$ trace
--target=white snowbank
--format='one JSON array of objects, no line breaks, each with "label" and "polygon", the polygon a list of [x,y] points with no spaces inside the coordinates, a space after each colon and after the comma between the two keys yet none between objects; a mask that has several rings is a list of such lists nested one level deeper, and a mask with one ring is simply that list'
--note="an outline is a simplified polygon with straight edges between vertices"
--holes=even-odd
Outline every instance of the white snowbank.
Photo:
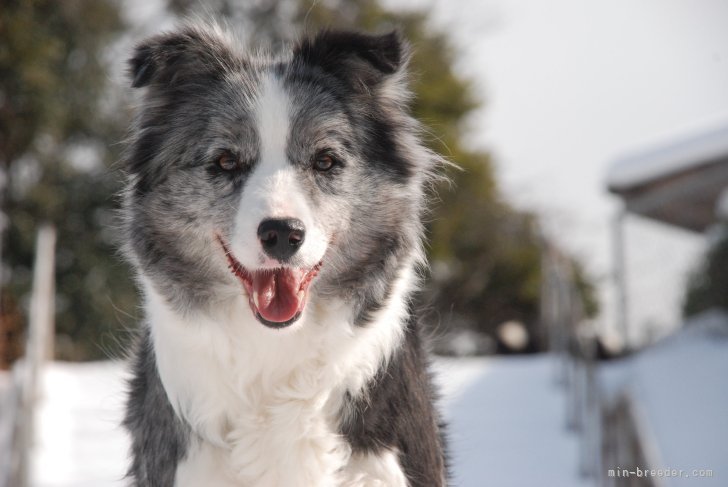
[{"label": "white snowbank", "polygon": [[[621,390],[626,390],[637,408],[641,424],[639,429],[646,437],[648,451],[652,454],[655,469],[683,469],[686,473],[694,470],[713,470],[713,477],[689,477],[664,479],[667,487],[700,485],[702,487],[725,486],[728,478],[728,315],[718,312],[707,312],[686,323],[683,330],[635,356],[632,360],[617,365],[618,374],[603,374],[608,395],[613,395]],[[615,387],[614,380],[623,382]]]},{"label": "white snowbank", "polygon": [[[443,394],[441,403],[448,421],[454,484],[463,487],[479,487],[484,485],[524,487],[542,485],[566,487],[584,485],[577,476],[577,439],[566,433],[564,426],[564,400],[561,390],[554,386],[554,360],[547,356],[515,358],[482,358],[437,360],[435,369]],[[32,482],[33,487],[94,487],[121,486],[127,459],[127,438],[119,425],[122,417],[125,385],[122,363],[101,362],[84,364],[52,363],[43,376],[44,400],[39,411],[36,448],[33,455]]]}]

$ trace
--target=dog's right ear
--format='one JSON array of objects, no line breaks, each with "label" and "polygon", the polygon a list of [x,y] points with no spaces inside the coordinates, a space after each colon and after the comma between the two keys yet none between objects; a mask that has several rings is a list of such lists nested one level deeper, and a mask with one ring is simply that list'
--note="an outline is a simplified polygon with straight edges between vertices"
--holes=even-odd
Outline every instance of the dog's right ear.
[{"label": "dog's right ear", "polygon": [[218,29],[209,29],[188,25],[175,32],[152,37],[144,41],[136,47],[134,55],[129,61],[129,70],[132,81],[131,86],[137,88],[155,84],[160,85],[172,85],[187,81],[199,81],[203,75],[217,77],[235,68],[236,60],[227,41]]}]

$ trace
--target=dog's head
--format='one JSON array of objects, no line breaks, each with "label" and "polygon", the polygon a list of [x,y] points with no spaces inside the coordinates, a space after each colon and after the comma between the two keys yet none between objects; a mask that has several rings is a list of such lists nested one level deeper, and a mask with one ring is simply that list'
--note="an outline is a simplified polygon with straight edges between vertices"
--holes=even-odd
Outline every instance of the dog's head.
[{"label": "dog's head", "polygon": [[376,36],[350,32],[325,32],[301,42],[279,58],[246,53],[220,29],[187,25],[176,32],[154,37],[138,46],[130,64],[133,87],[146,89],[133,130],[126,164],[130,175],[125,200],[128,251],[141,273],[180,311],[215,306],[228,299],[246,299],[252,314],[268,327],[281,328],[299,320],[312,300],[338,297],[351,303],[354,321],[362,322],[385,301],[397,272],[420,254],[422,189],[436,158],[419,144],[416,124],[407,114],[404,72],[409,50],[396,33]]}]

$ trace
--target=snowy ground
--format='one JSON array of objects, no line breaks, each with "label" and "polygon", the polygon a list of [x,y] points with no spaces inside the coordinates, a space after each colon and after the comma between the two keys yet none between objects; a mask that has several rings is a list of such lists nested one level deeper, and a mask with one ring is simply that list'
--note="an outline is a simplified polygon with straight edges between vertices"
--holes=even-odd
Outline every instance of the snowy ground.
[{"label": "snowy ground", "polygon": [[94,487],[121,486],[126,461],[127,439],[120,426],[123,410],[124,371],[121,363],[101,362],[84,364],[55,362],[45,370],[43,381],[44,396],[38,413],[35,433],[36,448],[32,457],[31,474],[31,485],[35,487]]},{"label": "snowy ground", "polygon": [[578,476],[578,439],[565,431],[565,396],[555,384],[555,363],[552,357],[543,355],[507,358],[503,357],[441,360],[436,365],[444,395],[442,405],[448,422],[454,485],[465,487],[497,486],[502,487],[557,486],[562,487],[591,485]]},{"label": "snowy ground", "polygon": [[[553,359],[547,356],[512,358],[490,358],[439,360],[435,368],[444,393],[442,403],[448,421],[455,485],[466,487],[496,486],[503,487],[513,486],[524,487],[545,485],[565,487],[585,485],[577,476],[577,440],[564,431],[564,397],[553,381]],[[32,471],[33,487],[95,487],[120,486],[126,460],[127,439],[119,426],[123,404],[123,369],[121,364],[107,362],[86,364],[53,363],[46,371],[44,378],[45,399],[39,412]]]},{"label": "snowy ground", "polygon": [[[728,312],[709,311],[690,319],[680,331],[627,360],[603,367],[601,380],[604,399],[612,402],[620,392],[629,395],[637,422],[637,431],[641,438],[648,462],[653,469],[684,470],[685,476],[665,478],[661,485],[665,487],[726,487],[728,475],[728,373]],[[710,477],[701,476],[701,471],[711,470]]]}]

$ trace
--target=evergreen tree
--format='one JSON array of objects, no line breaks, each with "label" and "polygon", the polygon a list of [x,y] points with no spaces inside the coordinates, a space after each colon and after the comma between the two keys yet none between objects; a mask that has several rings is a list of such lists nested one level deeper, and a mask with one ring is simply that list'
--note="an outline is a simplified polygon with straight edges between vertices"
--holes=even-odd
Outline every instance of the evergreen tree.
[{"label": "evergreen tree", "polygon": [[7,182],[1,203],[9,225],[3,235],[4,301],[20,305],[26,318],[31,279],[36,229],[44,222],[53,223],[58,228],[56,290],[57,357],[65,359],[101,358],[117,349],[118,341],[110,336],[123,326],[117,309],[134,310],[135,296],[128,271],[118,258],[112,236],[112,212],[121,177],[110,165],[118,158],[117,150],[127,121],[123,111],[109,118],[102,108],[108,68],[104,59],[105,47],[123,27],[115,3],[103,0],[10,0],[0,3],[0,165]]},{"label": "evergreen tree", "polygon": [[716,308],[728,311],[728,223],[723,223],[720,227],[719,236],[709,249],[704,259],[691,275],[688,284],[683,309],[684,315],[688,317],[710,309]]}]

